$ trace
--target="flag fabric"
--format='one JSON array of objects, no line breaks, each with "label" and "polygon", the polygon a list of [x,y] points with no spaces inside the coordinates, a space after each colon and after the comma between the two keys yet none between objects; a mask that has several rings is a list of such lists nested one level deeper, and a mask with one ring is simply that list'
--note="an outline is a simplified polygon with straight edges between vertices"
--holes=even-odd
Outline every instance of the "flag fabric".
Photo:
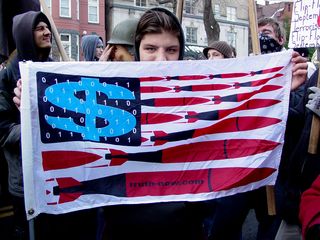
[{"label": "flag fabric", "polygon": [[283,144],[288,110],[291,79],[291,51],[243,58],[209,61],[139,62],[126,63],[102,62],[74,62],[20,63],[23,85],[21,113],[22,123],[22,150],[27,218],[33,218],[42,212],[56,214],[107,205],[178,201],[198,201],[217,198],[251,190],[275,183]]}]

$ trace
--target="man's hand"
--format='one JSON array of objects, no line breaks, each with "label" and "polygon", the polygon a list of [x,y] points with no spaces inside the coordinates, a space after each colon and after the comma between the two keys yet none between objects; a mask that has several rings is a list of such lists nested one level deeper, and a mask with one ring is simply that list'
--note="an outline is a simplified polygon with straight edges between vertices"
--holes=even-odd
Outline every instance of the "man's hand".
[{"label": "man's hand", "polygon": [[108,44],[106,48],[104,50],[102,54],[99,59],[99,61],[107,61],[111,60],[112,61],[114,57],[115,46],[112,46]]},{"label": "man's hand", "polygon": [[297,88],[305,82],[307,78],[307,70],[308,66],[307,63],[307,59],[303,57],[297,52],[294,51],[292,55],[291,62],[293,63],[292,74],[292,79],[291,90],[295,90]]},{"label": "man's hand", "polygon": [[17,82],[17,86],[14,90],[15,98],[14,96],[13,101],[18,109],[20,110],[21,101],[22,85],[21,79],[20,78]]},{"label": "man's hand", "polygon": [[306,103],[306,107],[312,111],[320,117],[320,89],[317,87],[310,87],[309,90],[310,90],[314,93],[310,93],[309,96],[309,100],[307,104]]}]

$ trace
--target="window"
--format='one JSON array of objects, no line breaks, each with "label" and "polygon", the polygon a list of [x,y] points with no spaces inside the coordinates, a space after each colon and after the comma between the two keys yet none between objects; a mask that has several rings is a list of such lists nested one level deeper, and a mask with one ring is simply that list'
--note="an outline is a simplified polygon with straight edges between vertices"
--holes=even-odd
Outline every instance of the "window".
[{"label": "window", "polygon": [[79,20],[80,9],[78,8],[80,8],[79,4],[79,0],[77,0],[76,2],[77,6],[76,4],[76,10],[77,20]]},{"label": "window", "polygon": [[89,0],[88,3],[88,22],[91,23],[99,23],[99,0]]},{"label": "window", "polygon": [[147,5],[147,0],[135,0],[135,6],[144,7],[148,6]]},{"label": "window", "polygon": [[[45,3],[49,11],[50,15],[52,15],[52,5],[51,0],[45,0]],[[43,13],[43,9],[41,5],[41,10]]]},{"label": "window", "polygon": [[186,0],[185,3],[185,12],[189,14],[195,14],[196,7],[195,4],[195,0]]},{"label": "window", "polygon": [[65,50],[68,57],[71,58],[71,35],[69,34],[60,34],[61,41],[62,45]]},{"label": "window", "polygon": [[71,15],[71,1],[69,0],[60,0],[60,17],[69,17],[70,19]]},{"label": "window", "polygon": [[227,42],[234,47],[236,47],[236,43],[237,33],[235,32],[228,31],[227,34]]},{"label": "window", "polygon": [[227,7],[227,20],[232,21],[236,21],[236,8],[234,7]]},{"label": "window", "polygon": [[191,27],[186,27],[186,42],[189,43],[195,43],[196,45],[197,41],[197,28]]},{"label": "window", "polygon": [[216,4],[214,6],[214,13],[215,17],[220,17],[220,5]]}]

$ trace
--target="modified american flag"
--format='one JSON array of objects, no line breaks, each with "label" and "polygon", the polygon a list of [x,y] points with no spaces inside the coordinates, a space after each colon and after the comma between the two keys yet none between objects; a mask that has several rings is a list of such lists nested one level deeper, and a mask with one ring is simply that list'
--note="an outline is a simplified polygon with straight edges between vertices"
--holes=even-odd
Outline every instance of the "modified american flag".
[{"label": "modified american flag", "polygon": [[178,201],[198,201],[222,197],[274,184],[277,174],[283,143],[288,109],[291,79],[291,51],[273,54],[213,61],[193,61],[113,63],[109,62],[76,62],[20,63],[23,86],[21,111],[22,117],[22,151],[27,217],[32,218],[42,212],[56,214],[107,205]]}]

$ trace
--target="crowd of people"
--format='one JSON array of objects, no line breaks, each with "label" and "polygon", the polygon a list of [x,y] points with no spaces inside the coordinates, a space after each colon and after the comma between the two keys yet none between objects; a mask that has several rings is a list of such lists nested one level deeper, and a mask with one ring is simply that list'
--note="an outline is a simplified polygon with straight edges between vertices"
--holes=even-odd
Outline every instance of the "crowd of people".
[{"label": "crowd of people", "polygon": [[[242,240],[242,226],[250,209],[254,209],[259,223],[257,239],[320,239],[320,196],[319,183],[320,163],[319,154],[308,154],[308,145],[312,118],[320,116],[320,89],[316,87],[318,69],[308,80],[307,73],[314,70],[308,67],[307,60],[297,52],[293,52],[291,60],[293,64],[289,114],[283,151],[278,178],[275,186],[276,196],[277,215],[273,216],[268,215],[266,193],[264,188],[203,202],[172,202],[145,204],[110,206],[103,208],[87,210],[55,216],[41,214],[36,220],[36,233],[40,239],[137,239],[182,239],[186,240],[219,239]],[[20,112],[22,85],[20,78],[19,61],[30,60],[37,62],[52,61],[49,56],[52,45],[51,25],[44,13],[31,11],[13,17],[13,35],[16,46],[16,50],[0,73],[0,142],[8,167],[8,187],[13,200],[15,228],[12,239],[28,239],[28,227],[25,214],[22,169],[21,149]],[[81,40],[81,50],[85,61],[170,61],[183,60],[185,43],[183,29],[174,14],[163,8],[153,8],[148,10],[138,19],[129,19],[117,24],[105,48],[101,37],[96,35],[84,35]],[[278,23],[272,18],[260,19],[258,25],[260,45],[263,55],[284,50],[285,37]],[[236,57],[235,49],[225,41],[216,41],[209,44],[202,52],[208,60],[213,60]]]}]

